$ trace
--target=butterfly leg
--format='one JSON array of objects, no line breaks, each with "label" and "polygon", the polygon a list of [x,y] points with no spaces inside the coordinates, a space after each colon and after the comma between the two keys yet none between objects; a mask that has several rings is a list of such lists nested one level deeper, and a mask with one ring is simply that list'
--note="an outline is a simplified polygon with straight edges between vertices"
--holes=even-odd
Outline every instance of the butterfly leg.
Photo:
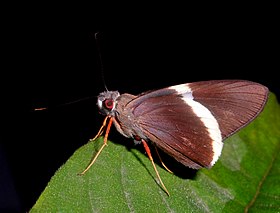
[{"label": "butterfly leg", "polygon": [[103,123],[95,137],[92,139],[90,139],[90,141],[94,141],[95,140],[102,135],[102,134],[104,130],[104,128],[106,125],[107,120],[109,116],[106,116],[103,122]]},{"label": "butterfly leg", "polygon": [[164,163],[161,158],[157,148],[158,147],[154,146],[157,154],[159,158],[159,160],[160,160],[162,165],[169,173],[173,174],[173,173]]},{"label": "butterfly leg", "polygon": [[[103,144],[97,153],[91,161],[84,171],[80,173],[80,175],[84,175],[94,163],[104,148],[107,144],[107,140],[110,129],[112,125],[113,120],[113,116],[112,118],[111,116],[107,126],[103,142],[104,142]],[[105,126],[106,124],[106,121],[109,116],[108,115],[105,119],[101,128],[102,130]],[[99,133],[102,131],[98,131],[100,132],[96,135],[100,135]],[[95,140],[96,136],[94,139]]]},{"label": "butterfly leg", "polygon": [[141,141],[149,158],[152,164],[158,178],[164,190],[168,195],[169,197],[170,195],[168,191],[160,177],[159,172],[158,172],[152,157],[150,149],[147,143],[144,139],[141,139]]}]

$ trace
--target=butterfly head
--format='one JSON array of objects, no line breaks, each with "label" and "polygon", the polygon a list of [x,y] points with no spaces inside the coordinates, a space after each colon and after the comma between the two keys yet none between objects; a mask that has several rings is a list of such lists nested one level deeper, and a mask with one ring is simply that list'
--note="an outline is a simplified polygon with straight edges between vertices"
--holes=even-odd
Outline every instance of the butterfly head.
[{"label": "butterfly head", "polygon": [[102,114],[107,115],[115,116],[115,112],[116,100],[120,95],[118,91],[107,91],[100,93],[97,100],[97,105],[99,109]]}]

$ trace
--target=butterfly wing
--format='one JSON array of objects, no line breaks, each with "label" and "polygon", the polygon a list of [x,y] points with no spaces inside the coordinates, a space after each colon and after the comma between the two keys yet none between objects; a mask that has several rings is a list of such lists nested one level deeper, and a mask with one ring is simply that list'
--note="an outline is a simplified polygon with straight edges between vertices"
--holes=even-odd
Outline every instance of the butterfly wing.
[{"label": "butterfly wing", "polygon": [[210,167],[214,165],[221,153],[223,145],[222,140],[228,137],[246,125],[256,117],[262,110],[266,102],[268,92],[267,88],[254,82],[237,80],[218,80],[216,81],[205,81],[185,84],[169,87],[144,94],[139,96],[130,102],[126,107],[131,110],[143,132],[156,146],[186,166],[193,168]]},{"label": "butterfly wing", "polygon": [[187,84],[193,91],[194,100],[206,106],[212,113],[217,120],[219,124],[222,134],[223,139],[225,139],[233,134],[248,124],[259,115],[267,101],[268,95],[268,88],[260,84],[253,82],[241,80],[226,80],[220,81],[210,81],[193,83]]}]

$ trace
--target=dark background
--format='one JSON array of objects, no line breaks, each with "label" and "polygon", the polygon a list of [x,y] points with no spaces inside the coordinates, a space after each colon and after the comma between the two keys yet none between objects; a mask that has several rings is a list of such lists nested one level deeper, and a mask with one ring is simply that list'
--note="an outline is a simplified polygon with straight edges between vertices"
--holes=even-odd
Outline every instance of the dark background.
[{"label": "dark background", "polygon": [[[96,105],[96,95],[105,90],[103,76],[109,90],[117,90],[121,93],[125,92],[136,94],[149,90],[193,81],[217,79],[248,79],[264,84],[279,97],[279,87],[280,81],[277,75],[279,71],[279,18],[272,5],[181,5],[162,8],[158,5],[153,8],[149,5],[143,8],[124,6],[127,10],[121,11],[113,7],[103,7],[95,5],[88,5],[86,10],[78,10],[75,5],[65,5],[58,7],[54,5],[20,5],[10,7],[2,27],[2,43],[1,100],[0,170],[0,212],[25,212],[32,207],[54,173],[73,153],[77,149],[95,135],[102,123],[103,118],[98,112]],[[49,106],[49,110],[35,112],[31,109]],[[93,97],[73,104],[64,104],[88,97]],[[101,47],[99,51],[94,36],[99,31],[97,43]],[[118,137],[116,131],[112,131],[110,139]]]}]

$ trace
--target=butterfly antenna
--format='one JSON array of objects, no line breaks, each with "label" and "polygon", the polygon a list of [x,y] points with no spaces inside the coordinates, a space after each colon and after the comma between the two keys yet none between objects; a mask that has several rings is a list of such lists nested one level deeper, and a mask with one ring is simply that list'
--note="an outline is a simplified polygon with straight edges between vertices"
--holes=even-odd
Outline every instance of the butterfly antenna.
[{"label": "butterfly antenna", "polygon": [[105,82],[104,67],[102,60],[102,57],[100,45],[99,38],[100,32],[96,32],[94,35],[96,43],[98,54],[100,67],[102,76],[102,80],[105,88],[106,90],[107,92],[108,90]]},{"label": "butterfly antenna", "polygon": [[38,111],[49,110],[55,108],[63,107],[69,105],[75,104],[76,103],[80,103],[78,102],[89,100],[97,96],[91,96],[82,98],[72,101],[71,101],[64,103],[56,105],[57,106],[40,107],[32,109],[32,111]]}]

